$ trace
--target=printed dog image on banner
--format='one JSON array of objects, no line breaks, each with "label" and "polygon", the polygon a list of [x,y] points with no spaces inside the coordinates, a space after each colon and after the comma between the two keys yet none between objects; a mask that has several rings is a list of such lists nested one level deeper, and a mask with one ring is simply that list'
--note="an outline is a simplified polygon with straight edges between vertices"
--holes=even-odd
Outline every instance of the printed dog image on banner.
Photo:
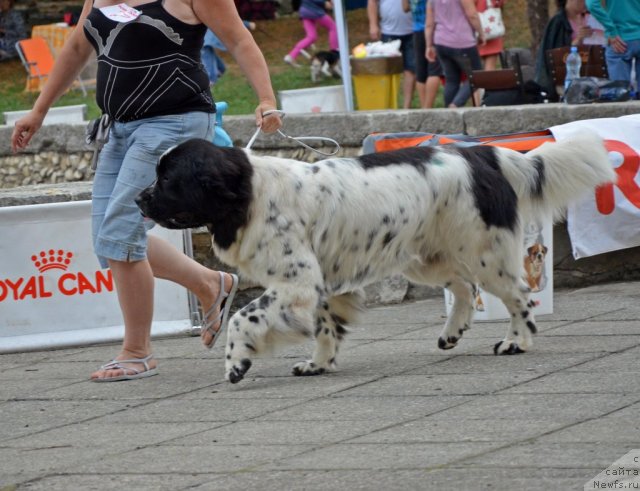
[{"label": "printed dog image on banner", "polygon": [[360,291],[364,286],[399,273],[415,283],[445,286],[455,295],[453,307],[437,342],[441,349],[453,349],[472,324],[475,284],[499,297],[511,316],[505,337],[494,346],[495,354],[516,354],[530,349],[536,328],[529,288],[525,281],[523,260],[524,224],[537,220],[558,218],[571,201],[616,178],[601,140],[593,133],[587,132],[563,143],[546,143],[525,154],[505,148],[480,145],[468,147],[458,146],[416,147],[346,158],[331,158],[311,164],[291,159],[255,155],[238,148],[220,148],[204,140],[192,139],[168,150],[158,161],[156,182],[136,199],[142,213],[164,227],[181,229],[206,226],[211,234],[214,253],[225,263],[266,288],[263,294],[236,312],[229,321],[225,354],[225,377],[234,384],[242,380],[255,357],[276,347],[315,338],[316,346],[311,359],[294,364],[294,375],[317,375],[334,368],[339,347],[347,332],[345,325],[354,321],[361,306]]},{"label": "printed dog image on banner", "polygon": [[[542,235],[542,226],[533,222],[530,226],[533,230],[533,242],[526,247],[526,254],[524,258],[525,279],[532,292],[539,292],[545,288],[547,281],[547,277],[545,269],[545,262],[549,249],[544,243],[544,239]],[[528,229],[525,232],[525,244],[526,246],[527,236]]]}]

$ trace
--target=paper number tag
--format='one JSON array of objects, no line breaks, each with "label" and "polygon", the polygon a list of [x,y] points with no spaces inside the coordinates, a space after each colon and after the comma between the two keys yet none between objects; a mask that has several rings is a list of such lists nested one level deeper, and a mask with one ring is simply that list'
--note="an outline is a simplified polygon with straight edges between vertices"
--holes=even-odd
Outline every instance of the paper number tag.
[{"label": "paper number tag", "polygon": [[119,4],[100,8],[99,10],[108,18],[116,22],[123,23],[129,22],[136,19],[141,15],[141,11],[138,10],[129,6],[124,3]]}]

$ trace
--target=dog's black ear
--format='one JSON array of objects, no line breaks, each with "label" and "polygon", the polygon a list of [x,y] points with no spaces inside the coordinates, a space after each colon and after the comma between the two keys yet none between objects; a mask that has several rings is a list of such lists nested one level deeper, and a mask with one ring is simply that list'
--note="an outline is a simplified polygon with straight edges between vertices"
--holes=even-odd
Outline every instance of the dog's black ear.
[{"label": "dog's black ear", "polygon": [[547,254],[548,249],[546,245],[545,247],[543,244],[543,250],[544,254]]},{"label": "dog's black ear", "polygon": [[199,177],[207,193],[215,195],[215,201],[243,199],[247,192],[251,190],[250,184],[253,170],[247,155],[243,150],[235,147],[218,147],[211,144],[206,153]]},{"label": "dog's black ear", "polygon": [[533,254],[532,253],[534,249],[535,246],[531,246],[527,248],[527,252],[529,256]]},{"label": "dog's black ear", "polygon": [[223,248],[228,248],[235,240],[238,229],[247,224],[249,213],[249,209],[252,198],[252,183],[253,169],[247,154],[239,148],[211,146],[207,149],[207,158],[202,166],[196,192],[201,194],[197,200],[205,205],[209,213],[208,217],[209,229],[212,234],[217,245]]}]

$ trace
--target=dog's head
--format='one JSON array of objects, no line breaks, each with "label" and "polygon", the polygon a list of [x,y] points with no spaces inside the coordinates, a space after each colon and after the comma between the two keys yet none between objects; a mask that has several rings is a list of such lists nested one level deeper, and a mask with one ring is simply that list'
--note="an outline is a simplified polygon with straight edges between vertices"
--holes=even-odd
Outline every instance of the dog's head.
[{"label": "dog's head", "polygon": [[253,171],[246,153],[242,149],[218,147],[206,140],[198,139],[191,139],[166,151],[159,159],[156,182],[141,192],[136,201],[143,215],[152,219],[163,227],[174,229],[181,229],[207,226],[214,237],[215,242],[223,248],[228,247],[235,239],[237,229],[245,225],[248,219],[248,208],[252,198],[251,179]]},{"label": "dog's head", "polygon": [[540,263],[544,262],[545,257],[548,250],[548,248],[542,244],[538,243],[535,243],[527,249],[528,256],[533,263],[541,264]]}]

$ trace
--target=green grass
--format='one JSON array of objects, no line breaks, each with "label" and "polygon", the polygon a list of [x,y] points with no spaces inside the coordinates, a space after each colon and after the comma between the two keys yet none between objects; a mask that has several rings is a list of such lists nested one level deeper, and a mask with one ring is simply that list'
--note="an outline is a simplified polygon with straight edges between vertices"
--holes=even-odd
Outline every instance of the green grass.
[{"label": "green grass", "polygon": [[[305,68],[294,69],[283,63],[282,58],[295,42],[302,37],[303,31],[300,22],[296,16],[285,16],[272,21],[258,21],[258,28],[253,34],[269,65],[274,91],[279,91],[339,84],[340,81],[332,79],[313,84],[310,79],[309,70]],[[249,84],[239,70],[237,64],[224,52],[223,54],[228,70],[214,87],[214,100],[225,101],[229,104],[228,115],[240,115],[253,114],[257,101]],[[30,109],[35,101],[38,94],[25,92],[26,73],[19,60],[13,60],[0,63],[0,112]],[[511,0],[505,4],[505,15],[507,30],[504,47],[529,46],[530,38],[524,0]],[[349,43],[351,47],[363,42],[368,42],[368,25],[365,8],[346,12],[349,35]],[[85,98],[79,90],[71,90],[59,99],[54,106],[81,104],[87,104],[89,119],[100,116],[100,111],[95,102],[95,92],[91,90]],[[325,34],[321,31],[317,49],[327,49]],[[436,101],[436,107],[442,107],[442,89]],[[416,95],[412,103],[412,108],[420,107]]]},{"label": "green grass", "polygon": [[[26,110],[31,108],[39,95],[37,92],[26,92],[25,88],[27,75],[22,65],[19,60],[11,60],[0,63],[0,80],[2,80],[0,87],[0,113],[6,111]],[[82,104],[87,104],[88,108],[88,118],[94,118],[100,116],[100,111],[95,102],[95,91],[88,91],[86,98],[80,90],[70,90],[57,101],[53,106],[60,106]]]},{"label": "green grass", "polygon": [[[235,115],[253,114],[257,104],[257,99],[251,87],[243,75],[228,71],[219,80],[213,90],[214,99],[220,101],[225,101],[229,103],[229,108],[226,114]],[[342,82],[331,79],[324,80],[313,85],[310,80],[309,70],[305,69],[294,70],[275,72],[271,74],[272,84],[277,97],[277,92],[283,90],[292,90],[313,87],[336,85]]]},{"label": "green grass", "polygon": [[[19,62],[15,61],[10,61],[2,64],[0,68],[0,78],[2,82],[0,89],[0,112],[30,109],[39,94],[35,92],[25,92],[26,74]],[[253,114],[258,101],[246,78],[235,70],[229,70],[219,81],[214,88],[214,99],[229,102],[229,108],[226,114],[233,115]],[[275,91],[306,88],[311,86],[308,70],[301,69],[278,72],[272,75],[272,83]],[[80,104],[86,104],[88,108],[88,118],[100,117],[100,110],[95,101],[95,90],[89,90],[86,97],[78,90],[70,90],[57,101],[53,106],[62,106]],[[341,82],[334,80],[325,80],[312,86],[321,86],[334,85]]]}]

